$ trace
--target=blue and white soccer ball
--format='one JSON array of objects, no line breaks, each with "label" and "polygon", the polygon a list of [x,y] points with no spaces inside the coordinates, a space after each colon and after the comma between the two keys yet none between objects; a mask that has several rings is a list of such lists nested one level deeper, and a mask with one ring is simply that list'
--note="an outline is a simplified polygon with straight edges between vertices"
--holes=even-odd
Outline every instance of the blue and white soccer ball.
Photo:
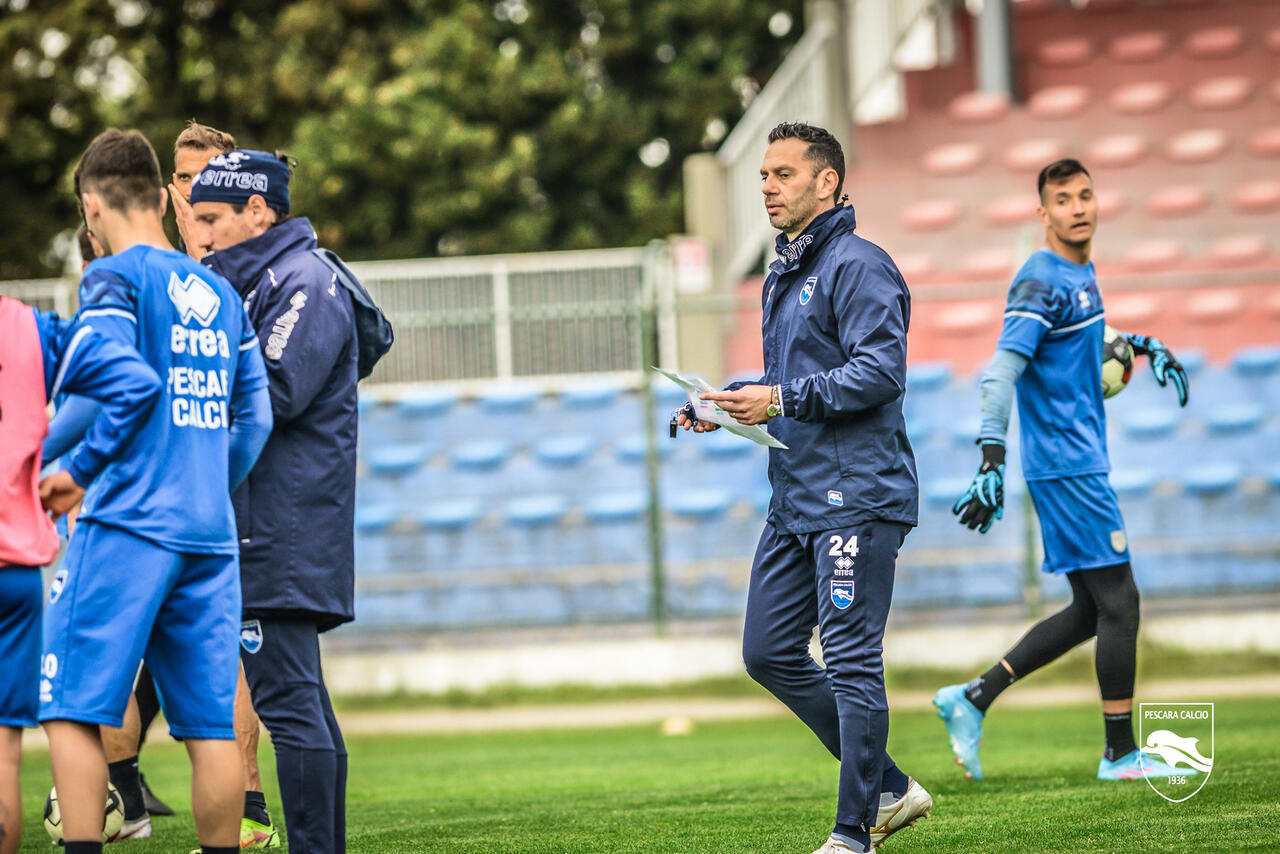
[{"label": "blue and white soccer ball", "polygon": [[[108,791],[104,811],[104,825],[103,842],[112,841],[122,828],[124,820],[123,801],[116,787],[108,782]],[[50,792],[44,808],[44,827],[54,842],[61,845],[65,842],[59,805],[55,786]]]},{"label": "blue and white soccer ball", "polygon": [[1110,326],[1105,326],[1102,353],[1102,372],[1101,379],[1104,398],[1110,398],[1120,393],[1127,385],[1131,378],[1134,361],[1134,351],[1126,337]]}]

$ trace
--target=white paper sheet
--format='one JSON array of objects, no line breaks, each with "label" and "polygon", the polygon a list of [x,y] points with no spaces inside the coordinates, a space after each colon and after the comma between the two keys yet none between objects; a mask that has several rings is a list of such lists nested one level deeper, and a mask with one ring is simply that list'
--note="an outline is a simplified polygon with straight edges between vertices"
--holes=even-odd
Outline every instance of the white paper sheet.
[{"label": "white paper sheet", "polygon": [[742,425],[712,401],[700,400],[700,394],[719,391],[702,378],[697,376],[686,376],[654,366],[652,369],[679,385],[686,393],[698,419],[717,424],[735,434],[762,445],[787,450],[787,446],[769,434],[762,425]]}]

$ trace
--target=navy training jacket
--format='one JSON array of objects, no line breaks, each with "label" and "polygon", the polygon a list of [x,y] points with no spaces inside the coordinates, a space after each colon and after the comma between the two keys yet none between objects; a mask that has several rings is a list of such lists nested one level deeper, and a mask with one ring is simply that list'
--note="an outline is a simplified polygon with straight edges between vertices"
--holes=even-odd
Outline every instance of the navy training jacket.
[{"label": "navy training jacket", "polygon": [[311,251],[317,246],[315,231],[307,218],[290,219],[257,237],[206,256],[203,263],[227,278],[241,295],[263,351],[275,424],[269,439],[245,483],[233,496],[240,541],[243,610],[246,617],[293,617],[314,620],[322,631],[354,619],[354,520],[357,432],[357,343],[352,299],[330,268]]},{"label": "navy training jacket", "polygon": [[914,525],[918,522],[918,484],[913,452],[906,434],[902,406],[906,383],[906,340],[910,311],[910,293],[894,262],[882,249],[854,234],[855,219],[853,207],[836,207],[818,216],[793,242],[778,236],[778,255],[763,286],[763,342],[766,385],[781,385],[782,415],[768,420],[768,430],[789,448],[769,450],[769,476],[773,491],[769,513],[770,523],[781,532],[798,533],[828,530],[853,522],[877,519]]}]

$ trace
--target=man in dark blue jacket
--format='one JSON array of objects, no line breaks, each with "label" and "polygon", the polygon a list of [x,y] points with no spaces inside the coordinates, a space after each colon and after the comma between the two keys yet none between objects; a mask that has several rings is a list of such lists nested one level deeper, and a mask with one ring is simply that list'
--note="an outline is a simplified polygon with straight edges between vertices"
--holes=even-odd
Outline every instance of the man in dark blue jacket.
[{"label": "man in dark blue jacket", "polygon": [[193,182],[191,201],[206,264],[230,280],[244,299],[247,313],[257,329],[267,369],[275,427],[245,486],[234,497],[240,531],[244,619],[241,635],[242,661],[254,707],[273,738],[290,851],[296,854],[328,854],[345,851],[346,750],[322,676],[317,634],[353,619],[354,578],[353,531],[357,418],[357,340],[351,297],[315,252],[316,236],[308,219],[289,219],[289,165],[267,152],[239,150],[214,157]]},{"label": "man in dark blue jacket", "polygon": [[[770,449],[771,504],[751,574],[744,634],[744,658],[749,674],[791,708],[841,762],[836,828],[816,854],[869,851],[891,834],[928,814],[933,802],[925,789],[898,769],[885,752],[889,720],[882,667],[882,640],[891,599],[896,556],[910,528],[917,523],[918,482],[902,413],[910,297],[899,271],[885,251],[855,235],[854,210],[839,203],[846,165],[840,145],[826,130],[802,124],[781,124],[772,131],[761,172],[765,205],[771,224],[782,232],[763,292],[764,377],[759,384],[739,384],[707,396],[742,424],[764,424],[788,449]],[[825,670],[807,652],[813,626],[819,626]],[[716,425],[690,420],[691,407],[677,417],[682,426],[706,433]]]}]

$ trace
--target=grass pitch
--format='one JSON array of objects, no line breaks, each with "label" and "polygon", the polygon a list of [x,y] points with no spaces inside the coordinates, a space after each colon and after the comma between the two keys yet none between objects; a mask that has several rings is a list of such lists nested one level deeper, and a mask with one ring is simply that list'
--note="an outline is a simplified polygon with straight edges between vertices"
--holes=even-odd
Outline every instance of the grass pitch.
[{"label": "grass pitch", "polygon": [[[709,852],[807,854],[823,842],[833,820],[837,765],[803,726],[789,717],[767,720],[699,725],[689,736],[664,737],[654,728],[409,737],[360,736],[350,739],[349,852],[435,852],[490,854],[494,852]],[[922,781],[935,797],[934,817],[891,838],[887,852],[1221,852],[1276,851],[1280,846],[1280,747],[1276,739],[1280,697],[1223,701],[1216,704],[1215,770],[1201,793],[1181,805],[1164,802],[1144,782],[1102,783],[1093,779],[1101,749],[1102,723],[1098,706],[1034,709],[994,707],[987,721],[983,758],[986,782],[967,782],[952,763],[940,721],[927,712],[894,713],[889,748],[901,766]],[[121,854],[188,851],[197,845],[186,793],[189,778],[183,749],[158,741],[144,750],[142,767],[154,789],[180,811],[175,818],[154,820],[155,838],[111,847]],[[25,829],[22,852],[50,851],[39,817],[50,782],[46,754],[38,752],[24,759]],[[269,747],[263,746],[263,771],[274,816],[280,816]]]}]

